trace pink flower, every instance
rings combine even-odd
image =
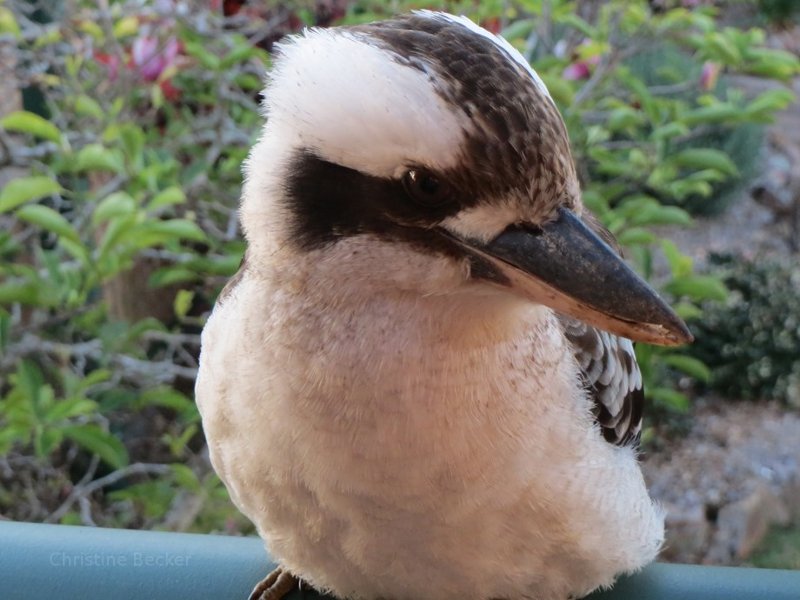
[[[573,62],[564,69],[562,76],[565,80],[575,81],[589,79],[593,70],[599,63],[601,59],[600,54],[588,54],[593,50],[590,46],[592,40],[584,39],[575,50],[572,55]],[[594,52],[598,52],[595,47]]]
[[[562,74],[563,79],[571,81],[575,81],[587,79],[590,77],[591,73],[589,65],[586,61],[579,61],[581,62],[576,62],[569,65],[565,68]]]
[[[703,65],[700,77],[700,87],[704,90],[709,91],[715,88],[721,69],[719,64],[707,60]]]
[[[154,36],[141,36],[134,41],[132,47],[132,62],[146,81],[155,81],[170,66],[175,62],[180,50],[180,42],[172,36],[164,43]]]

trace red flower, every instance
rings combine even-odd
[[[120,61],[118,56],[94,51],[94,59],[99,63],[106,66],[109,79],[113,82],[117,79],[119,72]]]
[[[168,101],[174,103],[180,98],[181,90],[173,86],[170,79],[166,79],[160,82],[159,87],[160,87],[164,97]]]

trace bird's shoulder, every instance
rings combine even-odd
[[[593,411],[606,441],[618,445],[637,445],[641,432],[644,397],[642,375],[635,356],[633,343],[629,340],[598,329],[570,317],[559,315],[564,333],[571,345],[587,390],[594,403]]]

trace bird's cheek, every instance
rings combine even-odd
[[[464,259],[402,241],[382,239],[374,235],[359,235],[342,239],[318,253],[317,259],[310,257],[312,271],[309,284],[344,295],[351,293],[374,295],[392,294],[399,291],[423,295],[433,295],[448,294],[461,288],[469,279],[469,266]]]

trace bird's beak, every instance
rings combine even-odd
[[[510,227],[487,243],[454,238],[456,242],[485,263],[489,263],[490,269],[478,269],[475,276],[483,277],[525,298],[571,316],[596,327],[636,341],[670,346],[691,342],[693,337],[683,320],[660,298],[654,290],[623,261],[621,257],[584,224],[572,211],[561,208],[556,220],[538,228]]]

